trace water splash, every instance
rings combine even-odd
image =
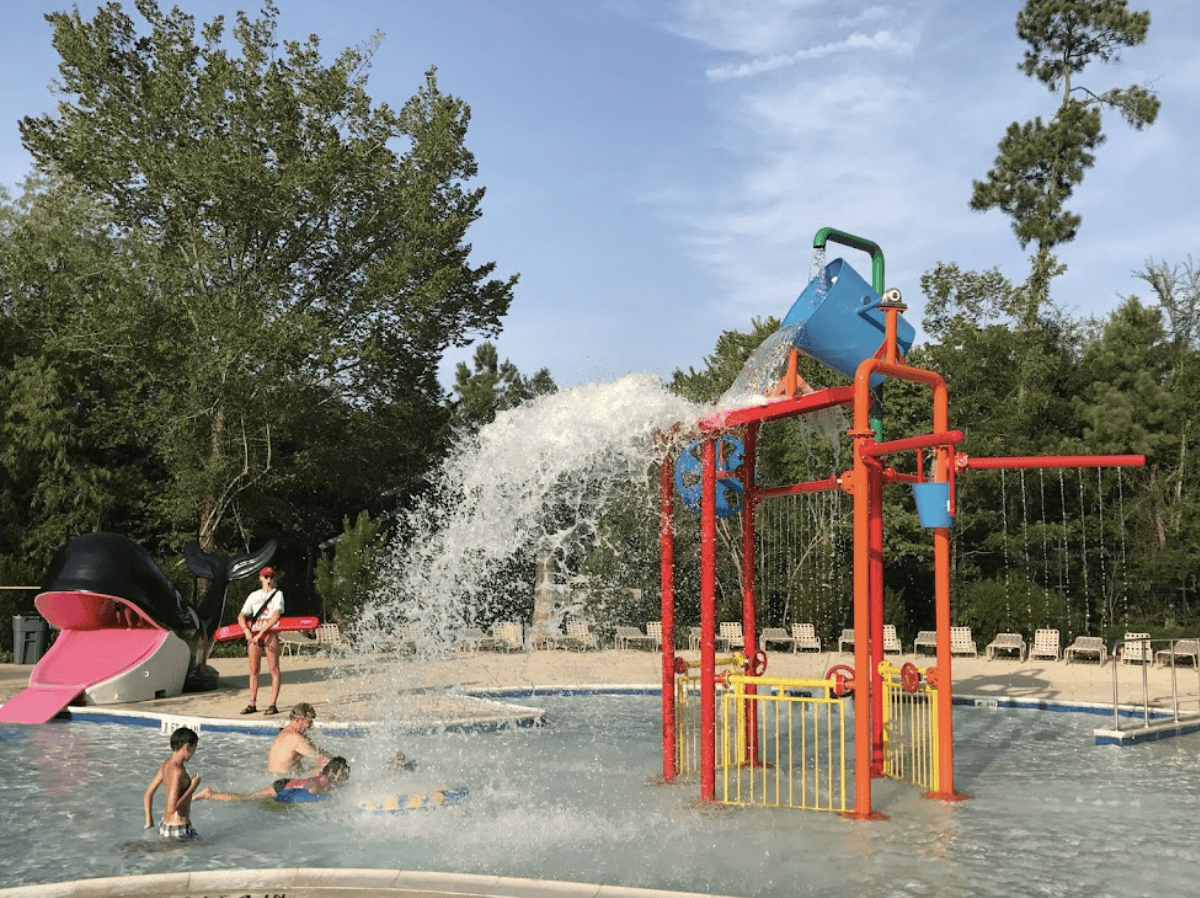
[[[381,591],[362,613],[354,635],[368,651],[395,652],[401,648],[397,629],[406,622],[419,626],[418,650],[437,653],[453,646],[462,630],[502,616],[514,597],[504,584],[509,575],[512,589],[531,591],[532,554],[549,551],[562,569],[576,569],[579,556],[607,539],[602,523],[607,513],[633,502],[645,503],[646,513],[654,513],[657,491],[650,482],[653,463],[664,454],[664,436],[680,425],[690,428],[707,409],[668,392],[656,377],[637,373],[611,383],[592,384],[553,394],[502,414],[457,449],[437,471],[427,495],[401,518],[402,546],[385,566]],[[513,574],[514,559],[528,559],[530,570]]]

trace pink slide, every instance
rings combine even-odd
[[[27,723],[46,723],[83,693],[86,704],[145,700],[181,692],[190,654],[185,642],[169,630],[162,628],[133,604],[120,598],[94,592],[43,592],[34,600],[40,614],[61,632],[44,657],[34,667],[27,688],[0,707],[0,722]]]

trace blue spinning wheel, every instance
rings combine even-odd
[[[744,445],[739,438],[723,434],[716,443],[716,516],[729,517],[736,515],[741,509],[743,498],[743,486],[738,476],[721,476],[731,474],[741,466],[744,456]],[[699,440],[691,440],[679,455],[675,465],[675,485],[686,505],[696,513],[701,510],[703,466],[701,455],[701,444]]]

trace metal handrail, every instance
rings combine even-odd
[[[1148,728],[1150,724],[1149,670],[1160,651],[1154,651],[1154,644],[1167,644],[1170,663],[1172,700],[1170,709],[1174,723],[1180,721],[1180,701],[1175,649],[1179,643],[1186,641],[1200,641],[1193,637],[1179,637],[1163,638],[1137,637],[1132,639],[1118,639],[1113,641],[1109,655],[1113,664],[1113,729],[1120,730],[1119,672],[1127,654],[1127,646],[1137,644],[1142,670],[1142,706],[1143,727]],[[1198,684],[1197,695],[1200,702],[1200,658],[1193,658]]]

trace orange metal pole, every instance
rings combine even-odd
[[[742,515],[742,567],[744,648],[747,658],[753,659],[757,652],[755,560],[755,514],[757,498],[754,492],[756,448],[758,424],[747,425],[743,442],[743,460],[740,475],[743,490]],[[745,709],[747,723],[745,745],[747,763],[757,767],[759,760],[757,717],[756,686],[750,683],[745,690],[747,697]]]
[[[865,459],[859,449],[873,441],[874,430],[867,426],[860,426],[858,411],[860,407],[855,403],[855,427],[850,432],[854,445],[854,462],[849,485],[853,500],[854,562],[853,578],[854,594],[855,664],[854,727],[855,785],[854,810],[846,815],[857,818],[876,818],[871,807],[871,757],[872,753],[870,649],[868,636],[870,617],[870,480]]]
[[[869,463],[865,465],[869,480],[869,535],[870,557],[870,664],[869,671],[872,720],[872,740],[871,773],[872,777],[883,777],[883,699],[882,678],[878,669],[884,657],[883,645],[884,607],[883,512],[883,479],[879,464]]]

